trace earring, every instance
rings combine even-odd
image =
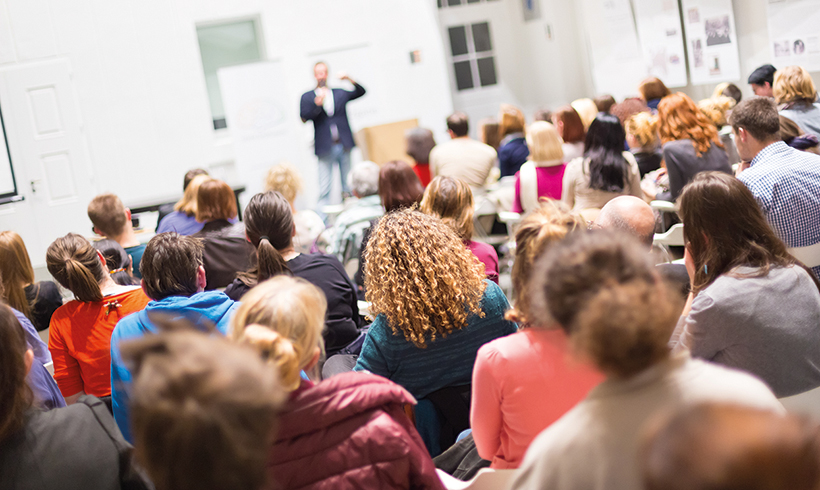
[[[704,264],[704,274],[708,274],[708,265],[706,264]]]

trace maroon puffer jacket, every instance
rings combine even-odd
[[[288,404],[280,416],[277,440],[271,452],[268,468],[272,489],[283,490],[314,489],[443,489],[430,456],[415,428],[403,410],[403,404],[416,402],[405,389],[390,381],[374,375],[362,373],[345,373],[326,380],[311,388],[299,392]]]

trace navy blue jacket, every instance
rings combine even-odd
[[[527,159],[529,155],[529,151],[525,138],[515,138],[510,141],[498,149],[498,154],[500,177],[511,176],[518,172],[521,166]]]
[[[300,107],[300,115],[303,122],[313,121],[315,134],[314,138],[315,154],[321,156],[330,153],[333,145],[331,130],[332,123],[337,126],[340,142],[347,151],[355,146],[346,111],[346,104],[350,101],[363,96],[366,92],[363,86],[354,83],[354,90],[350,91],[336,88],[332,89],[335,107],[333,116],[328,116],[323,107],[316,105],[314,101],[316,96],[314,90],[304,93],[301,98]]]

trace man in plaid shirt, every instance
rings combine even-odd
[[[773,228],[788,247],[802,249],[800,256],[816,256],[817,260],[804,260],[812,269],[816,276],[820,277],[820,156],[791,148],[781,140],[779,132],[780,126],[778,112],[773,101],[767,98],[755,98],[743,101],[733,109],[730,119],[739,155],[743,162],[739,179],[751,190]]]

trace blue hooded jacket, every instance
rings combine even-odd
[[[129,442],[133,442],[130,430],[129,407],[129,397],[132,378],[130,371],[124,364],[119,348],[120,342],[141,337],[148,333],[155,333],[159,330],[149,319],[149,314],[166,314],[171,321],[184,319],[203,330],[212,324],[221,334],[226,334],[232,314],[239,304],[231,299],[222,292],[216,291],[209,291],[195,294],[189,297],[174,296],[158,301],[150,301],[145,309],[124,318],[117,323],[111,338],[111,378],[113,411],[115,419],[123,435]]]

